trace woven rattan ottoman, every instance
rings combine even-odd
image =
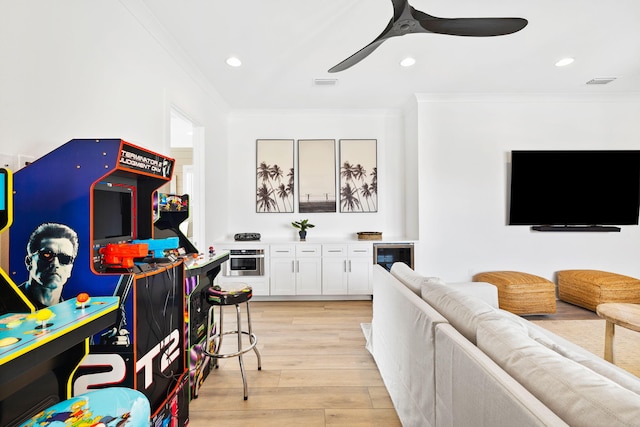
[[[595,311],[598,304],[611,302],[640,303],[640,280],[635,278],[615,273],[597,270],[564,270],[557,273],[559,299],[566,302]]]
[[[512,271],[494,271],[479,273],[473,276],[473,281],[487,282],[496,286],[498,290],[499,307],[515,314],[531,314],[556,313],[556,301],[555,284],[548,280],[538,276],[522,272]]]

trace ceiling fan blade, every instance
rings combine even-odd
[[[365,58],[370,54],[387,39],[377,39],[357,52],[333,67],[328,70],[329,73],[333,73],[342,71],[347,69],[351,67],[359,62]]]
[[[408,0],[391,0],[393,7],[393,15],[386,27],[377,38],[368,45],[327,71],[331,73],[342,71],[358,63],[369,55],[387,39],[393,37],[401,36],[409,32],[424,32],[417,21],[412,17],[411,13],[414,9],[409,5]]]
[[[372,53],[376,49],[386,40],[394,36],[390,31],[393,29],[393,20],[391,20],[383,32],[372,42],[349,57],[328,70],[329,73],[339,72],[347,69],[358,63]]]
[[[461,36],[468,36],[483,37],[504,35],[514,33],[524,28],[528,23],[527,19],[519,18],[441,18],[429,15],[412,7],[407,0],[391,0],[394,14],[384,31],[372,42],[351,56],[328,70],[330,74],[348,69],[368,56],[387,39],[413,33],[434,33]]]
[[[394,12],[393,14],[394,18],[392,19],[396,20],[400,18],[400,17],[403,13],[409,6],[408,0],[392,0],[393,8]]]
[[[439,18],[420,13],[426,17],[421,16],[418,20],[421,26],[429,32],[448,35],[484,37],[511,34],[521,30],[528,24],[528,20],[520,18]]]

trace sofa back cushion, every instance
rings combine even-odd
[[[449,324],[440,324],[436,326],[435,356],[436,398],[436,427],[484,426],[489,427],[519,427],[568,426],[561,419],[478,348],[471,343]]]
[[[640,379],[636,376],[603,359],[560,337],[554,336],[551,332],[545,331],[536,331],[536,325],[529,324],[529,336],[537,342],[552,350],[562,356],[584,366],[592,371],[601,375],[615,382],[625,388],[639,395],[640,395]]]
[[[504,310],[498,309],[494,315],[484,317],[480,320],[500,318],[506,318],[518,324],[518,329],[526,332],[529,337],[538,343],[552,350],[561,356],[580,364],[601,375],[615,382],[640,396],[640,380],[634,375],[603,359],[567,340],[519,316]]]
[[[640,395],[597,373],[582,364],[567,358],[530,337],[526,325],[504,316],[500,318],[486,319],[478,323],[477,340],[478,347],[567,423],[575,426],[636,425],[640,419]]]
[[[434,283],[439,284],[445,284],[442,280],[436,277],[426,277],[416,272],[403,262],[395,262],[392,266],[390,271],[392,275],[420,297],[421,293],[421,287],[426,284]]]
[[[492,315],[496,312],[496,309],[481,299],[466,294],[462,291],[452,288],[448,286],[435,283],[430,283],[423,286],[421,290],[421,295],[424,300],[449,321],[450,324],[456,329],[466,338],[474,344],[476,344],[476,332],[479,321],[484,317]]]

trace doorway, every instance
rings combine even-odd
[[[203,171],[198,166],[198,162],[193,160],[202,157],[204,141],[202,128],[195,125],[193,121],[175,107],[170,108],[170,156],[175,159],[175,166],[173,178],[169,184],[169,188],[162,191],[180,195],[189,194],[190,212],[188,220],[180,224],[180,230],[201,253],[205,245],[204,240],[205,233],[203,216],[204,212],[204,192],[199,183],[203,181],[201,175]]]

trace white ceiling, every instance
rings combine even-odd
[[[522,31],[506,36],[480,38],[427,34],[413,34],[388,40],[361,62],[345,71],[331,74],[326,71],[374,40],[386,26],[393,13],[391,0],[142,0],[164,28],[233,109],[368,108],[400,108],[416,93],[443,94],[519,94],[542,93],[565,94],[640,93],[640,1],[636,0],[446,0],[409,0],[414,8],[438,17],[523,17],[530,22]],[[418,60],[412,68],[400,68],[399,61],[409,54]],[[224,61],[233,54],[244,62],[241,68],[230,68]],[[557,60],[567,56],[575,57],[575,63],[563,68],[553,66]],[[338,78],[336,86],[314,86],[314,79]],[[590,79],[616,77],[615,81],[606,85],[586,85]]]

